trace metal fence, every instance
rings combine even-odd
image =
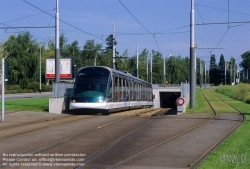
[[[53,97],[57,98],[60,97],[70,96],[71,94],[72,89],[74,84],[73,83],[59,82],[54,82],[53,85]]]
[[[152,84],[152,86],[154,89],[158,88],[171,87],[181,87],[181,84],[165,84],[167,85],[161,84]]]

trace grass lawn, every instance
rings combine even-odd
[[[49,110],[49,97],[43,97],[39,98],[29,98],[14,100],[5,100],[5,111],[26,111],[43,112],[48,112]]]
[[[189,103],[186,109],[186,112],[190,114],[190,113],[194,114],[195,113],[212,113],[212,110],[211,112],[210,108],[202,94],[200,90],[197,90],[196,93],[195,100],[196,98],[195,105],[195,109],[190,109],[190,107]]]

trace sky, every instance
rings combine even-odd
[[[79,47],[82,49],[86,40],[92,40],[106,47],[105,40],[112,33],[115,26],[115,36],[118,43],[116,47],[117,51],[121,54],[127,49],[130,57],[136,54],[136,45],[138,42],[138,51],[139,53],[144,49],[159,51],[165,58],[169,57],[170,53],[175,56],[189,57],[190,45],[190,20],[191,0],[59,0],[60,33],[64,33],[69,43],[71,43],[75,40],[79,42]],[[194,10],[195,20],[195,43],[198,47],[196,51],[196,56],[208,62],[209,62],[211,53],[215,55],[218,64],[220,56],[222,53],[228,62],[232,56],[238,64],[241,60],[239,56],[250,49],[250,9],[250,0],[194,0],[195,6]],[[29,31],[38,42],[46,42],[55,35],[55,28],[26,28],[6,29],[6,27],[44,27],[55,26],[55,17],[56,0],[0,0],[0,35],[1,41],[6,41],[10,35]]]

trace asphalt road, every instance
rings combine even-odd
[[[45,96],[53,97],[53,96],[52,92],[43,92],[41,93],[26,93],[10,94],[5,94],[4,98],[6,99],[4,100],[13,100],[17,99],[30,98],[47,97]],[[2,101],[2,95],[0,96],[1,98]]]

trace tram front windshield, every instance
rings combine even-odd
[[[107,69],[102,68],[98,67],[88,67],[90,68],[85,68],[79,71],[74,85],[74,96],[79,97],[86,97],[90,98],[97,97],[101,97],[105,98],[106,97],[106,93],[108,80],[110,73]]]

